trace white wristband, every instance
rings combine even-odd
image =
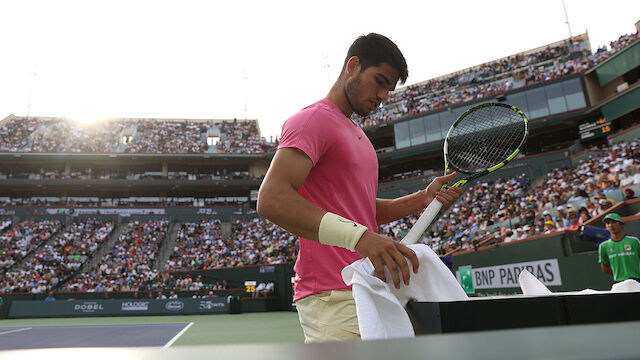
[[[368,228],[353,221],[332,213],[328,212],[323,217],[320,224],[318,234],[320,243],[330,245],[346,248],[355,252],[355,247],[362,235]]]

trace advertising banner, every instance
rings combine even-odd
[[[56,317],[67,316],[116,316],[141,315],[201,314],[229,313],[230,307],[227,298],[208,298],[196,299],[186,298],[184,299],[169,299],[165,300],[151,299],[144,300],[134,299],[93,300],[53,301],[49,302],[41,301],[31,301],[17,300],[12,302],[9,314],[10,318]]]
[[[518,277],[522,270],[526,269],[546,286],[561,286],[562,284],[558,259],[550,259],[526,262],[498,265],[496,266],[473,268],[469,265],[465,266],[460,266],[456,272],[456,276],[463,289],[468,293],[475,293],[476,289],[520,288]]]

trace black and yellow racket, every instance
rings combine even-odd
[[[471,108],[460,116],[450,128],[444,142],[444,149],[445,175],[453,171],[465,177],[451,186],[460,187],[473,180],[498,170],[511,161],[522,150],[528,135],[528,120],[522,111],[513,106],[501,103],[485,103]],[[435,198],[429,205],[402,241],[406,245],[416,243],[432,222],[442,208],[442,203]]]

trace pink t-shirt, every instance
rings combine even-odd
[[[375,150],[364,132],[342,113],[334,103],[326,98],[305,108],[287,120],[283,126],[280,148],[299,148],[313,161],[313,166],[299,193],[320,208],[352,220],[365,226],[372,231],[377,232],[376,214],[376,203],[378,176],[378,162]],[[317,241],[300,238],[300,249],[295,268],[295,301],[322,291],[350,288],[342,281],[341,272],[344,267],[361,258],[359,254],[343,248],[321,244]]]

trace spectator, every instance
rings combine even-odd
[[[264,292],[266,288],[266,284],[264,282],[260,282],[256,288],[254,293],[253,294],[252,293],[253,297],[258,297],[266,295],[264,293]]]
[[[269,294],[273,294],[275,289],[275,285],[274,281],[269,281],[267,284],[264,292],[265,296],[268,296]]]
[[[547,234],[549,234],[558,230],[555,223],[552,221],[545,221],[545,229],[544,233]]]
[[[56,301],[56,299],[53,294],[54,293],[50,291],[48,294],[48,296],[43,300],[48,302],[55,301]]]
[[[628,200],[636,198],[634,190],[633,190],[630,188],[626,188],[624,191],[626,201],[627,200]]]
[[[633,279],[640,282],[640,241],[637,237],[625,234],[624,229],[624,222],[619,214],[611,213],[605,216],[604,220],[606,228],[611,234],[610,238],[599,245],[599,261],[603,272],[613,276],[613,280],[617,282]]]

